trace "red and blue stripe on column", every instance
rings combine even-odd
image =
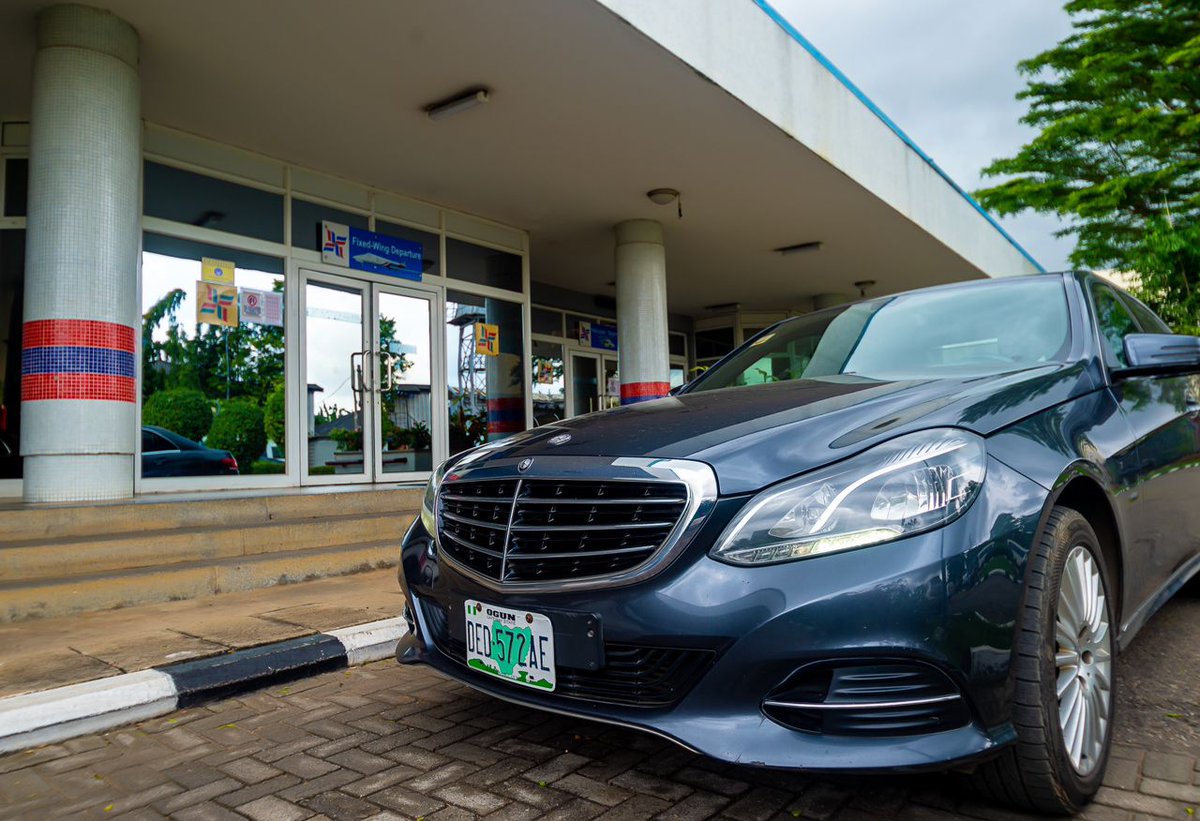
[[[646,382],[624,383],[620,385],[620,399],[621,405],[629,405],[661,398],[668,395],[670,388],[669,382]]]
[[[505,435],[519,432],[525,430],[525,404],[523,396],[487,399],[488,413],[488,423],[487,430],[490,438],[498,434]]]
[[[26,321],[23,331],[21,398],[26,402],[46,400],[98,400],[135,402],[137,393],[134,329],[128,326],[104,321],[69,319]]]

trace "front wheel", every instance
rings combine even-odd
[[[1031,553],[1026,597],[1021,614],[1013,663],[1015,678],[1013,722],[1018,742],[977,770],[976,783],[994,798],[1039,812],[1070,814],[1089,802],[1100,786],[1110,747],[1115,690],[1113,629],[1114,617],[1106,571],[1097,536],[1085,518],[1073,509],[1057,507],[1051,512],[1044,534]]]

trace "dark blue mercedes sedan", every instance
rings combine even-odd
[[[993,797],[1043,812],[1073,812],[1098,790],[1109,753],[1118,655],[1160,606],[1200,568],[1200,339],[1175,335],[1146,306],[1089,273],[1070,273],[985,281],[913,291],[789,319],[763,331],[674,396],[554,424],[460,454],[438,467],[402,549],[401,576],[411,630],[396,652],[400,662],[422,662],[502,700],[647,730],[725,762],[813,771],[966,770]]]

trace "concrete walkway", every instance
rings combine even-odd
[[[404,608],[394,570],[385,570],[195,599],[0,625],[0,697],[29,693],[208,656],[399,616]]]

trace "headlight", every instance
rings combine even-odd
[[[436,536],[436,519],[435,508],[437,492],[451,464],[458,460],[452,458],[439,465],[433,472],[426,486],[422,502],[421,517],[422,523],[428,533],[432,536]]]
[[[947,428],[922,431],[896,438],[845,461],[770,488],[751,500],[727,527],[711,554],[715,558],[737,565],[771,564],[878,544],[947,524],[963,513],[976,496],[985,476],[985,450],[982,438],[964,430]]]

